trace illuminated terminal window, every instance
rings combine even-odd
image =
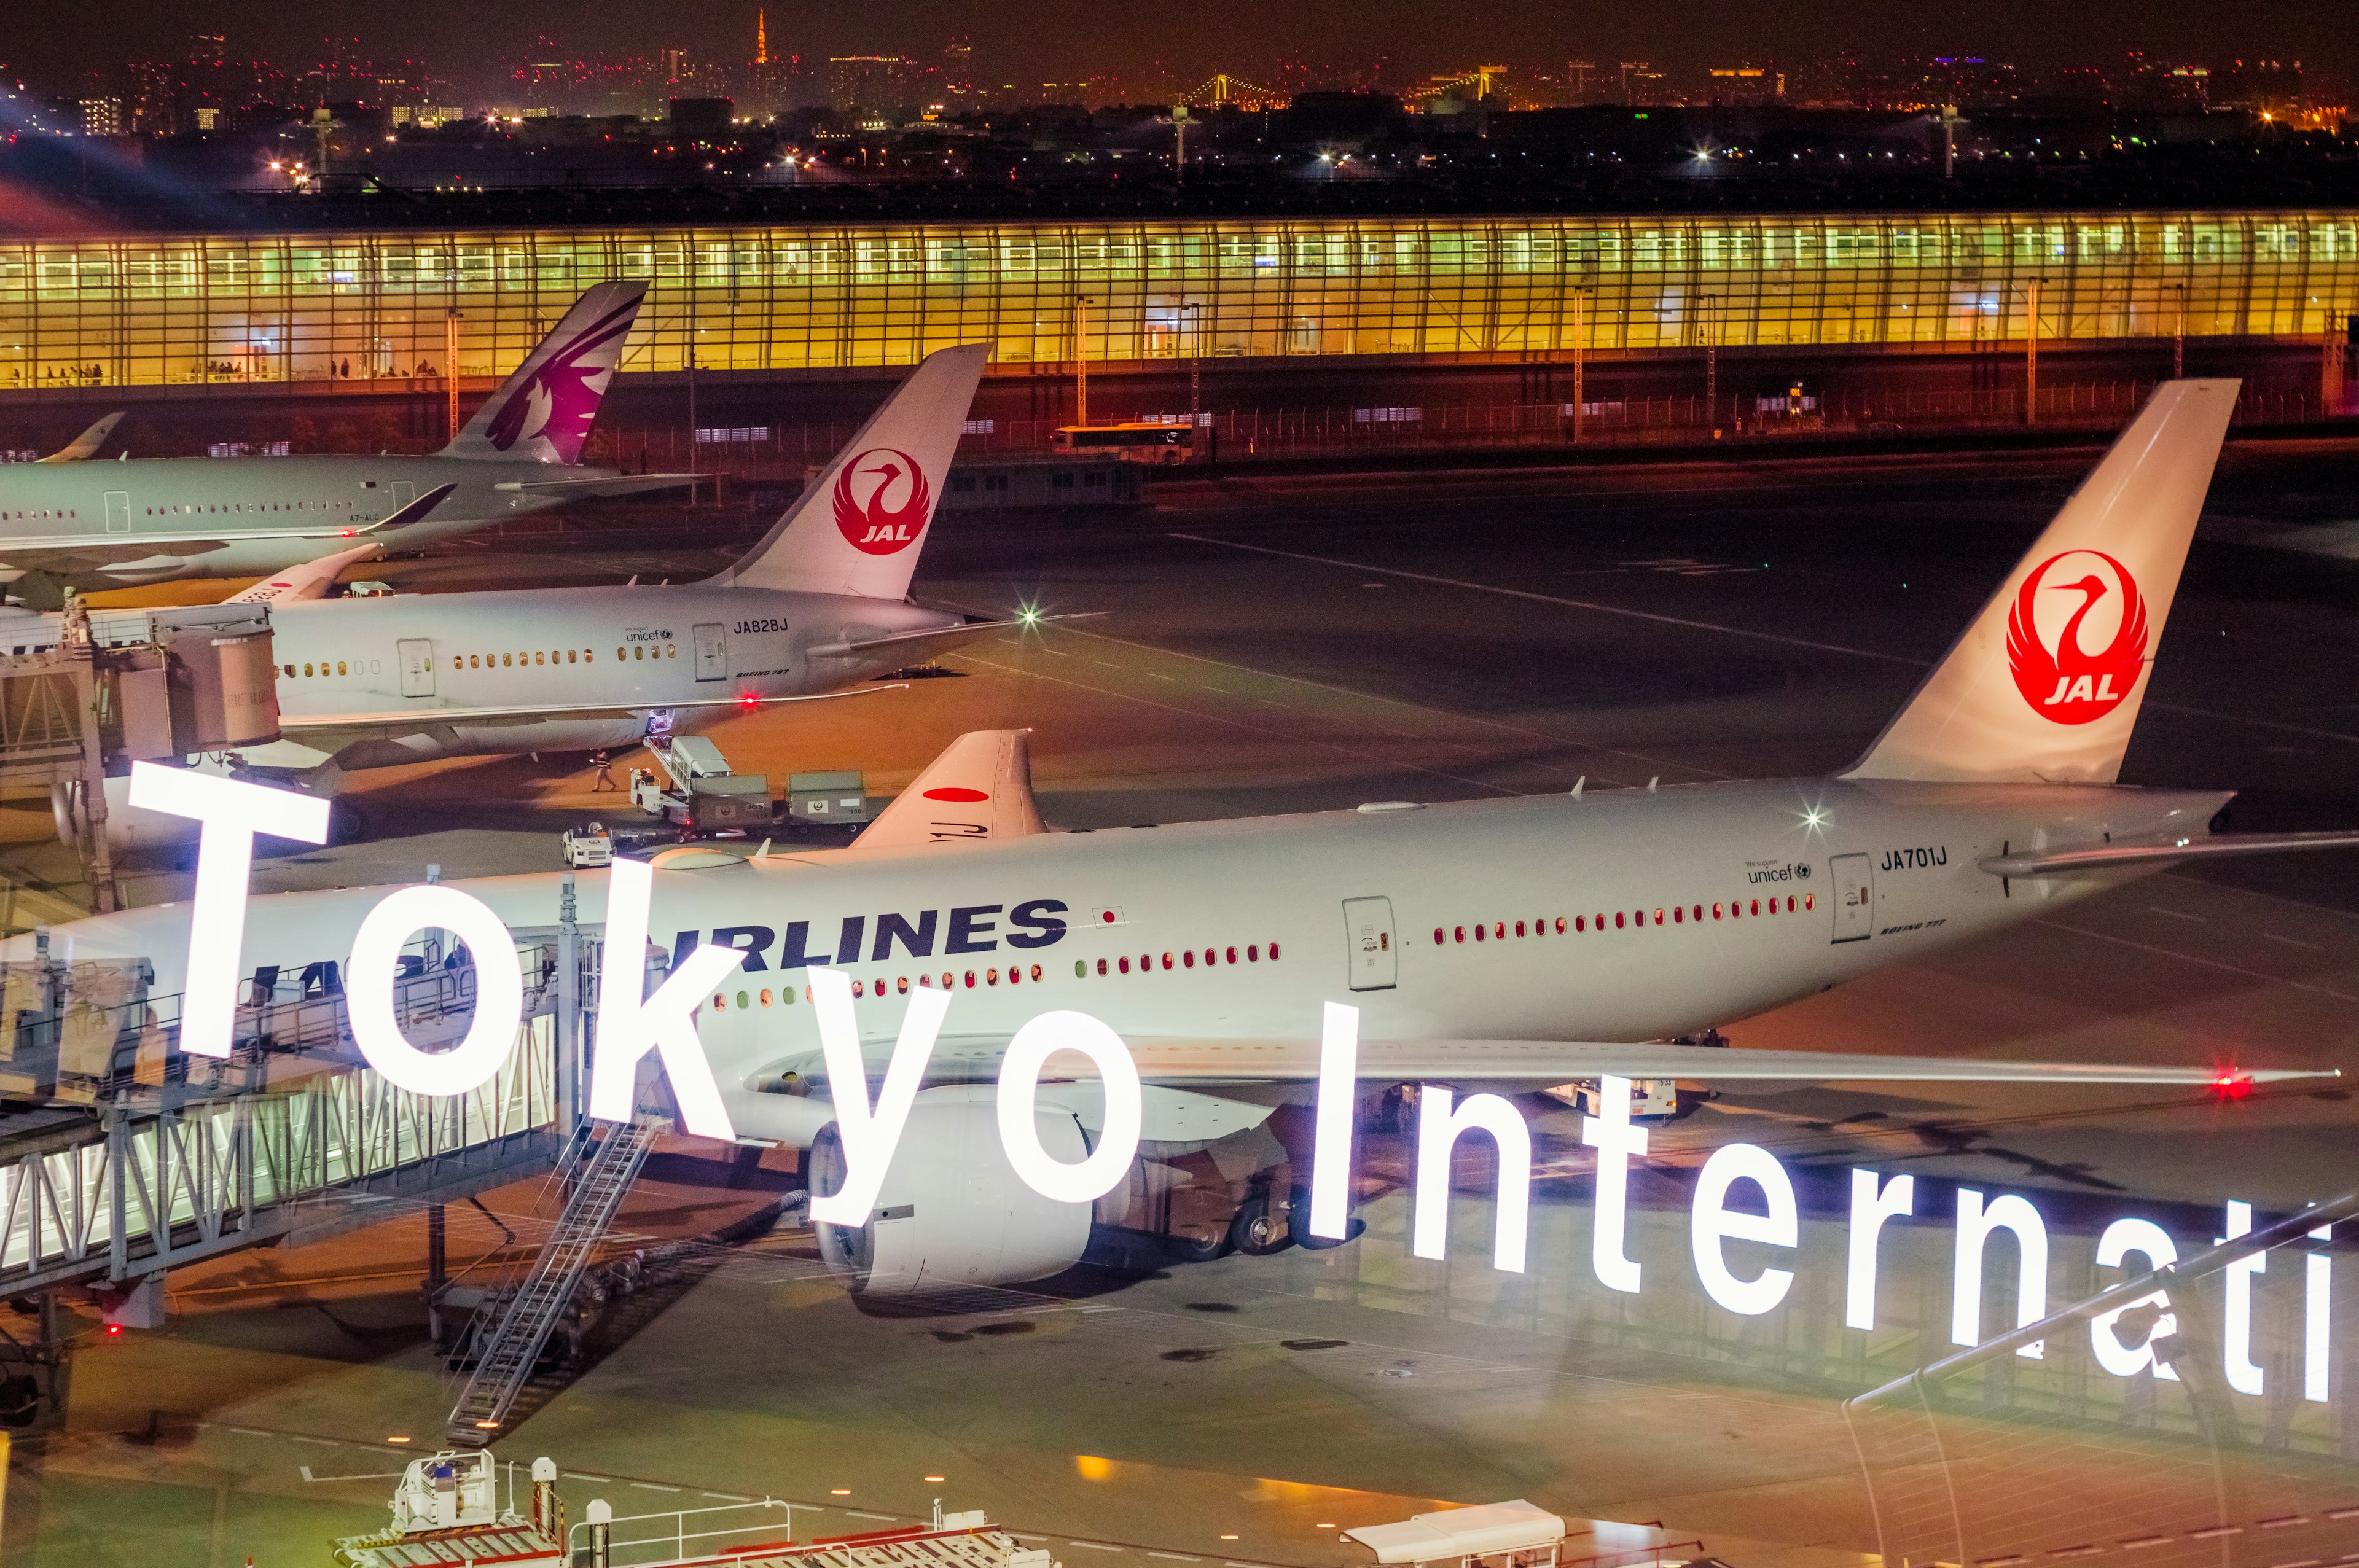
[[[0,387],[26,388],[97,364],[109,385],[238,384],[328,380],[332,363],[394,381],[441,361],[455,308],[462,374],[480,378],[512,371],[584,288],[611,276],[651,282],[626,363],[632,371],[679,372],[692,341],[700,369],[800,371],[908,364],[934,348],[987,339],[1000,366],[1063,365],[1071,357],[1071,301],[1083,292],[1103,302],[1090,319],[1092,360],[1116,365],[1201,357],[1387,355],[1474,361],[1565,352],[1575,327],[1593,351],[1805,345],[1980,348],[2024,341],[2028,279],[2041,278],[2039,335],[2049,341],[2164,337],[2183,325],[2189,335],[2316,336],[2321,304],[2359,295],[2359,215],[2347,209],[1776,215],[1277,218],[1015,223],[840,224],[17,237],[0,242]]]

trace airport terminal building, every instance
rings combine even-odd
[[[1574,347],[1611,356],[1767,345],[1963,353],[2038,338],[2049,345],[2173,337],[2316,341],[2359,308],[2359,211],[1993,212],[1749,216],[1346,218],[236,232],[0,240],[0,395],[78,386],[203,387],[342,378],[440,378],[452,356],[462,378],[506,373],[591,283],[612,277],[650,278],[654,287],[623,368],[799,372],[907,364],[943,344],[989,340],[1002,372],[1220,358],[1389,355],[1438,363],[1551,360]]]

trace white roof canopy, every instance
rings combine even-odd
[[[1375,1552],[1379,1564],[1414,1563],[1547,1548],[1562,1541],[1567,1531],[1564,1519],[1521,1499],[1418,1515],[1406,1521],[1364,1527],[1341,1533]]]

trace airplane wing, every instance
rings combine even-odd
[[[92,425],[72,441],[56,452],[37,460],[40,463],[60,463],[88,460],[102,448],[106,438],[125,416],[125,411],[117,410],[105,416]]]
[[[664,473],[537,481],[510,481],[495,482],[492,487],[495,492],[533,493],[552,492],[587,496],[623,495],[701,483],[712,476],[686,473]]]
[[[1034,629],[1053,622],[1090,618],[1109,612],[1096,611],[1050,616],[1033,616],[997,621],[969,622],[959,624],[814,645],[806,650],[807,657],[847,657],[882,651],[923,653],[944,650],[994,631]]]
[[[2038,1061],[1760,1050],[1662,1044],[1473,1040],[1391,1041],[1369,1039],[1359,1042],[1356,1076],[1363,1081],[1519,1084],[1538,1087],[1603,1076],[1732,1083],[2005,1082],[2099,1085],[2158,1085],[2227,1088],[2259,1083],[2341,1076],[2340,1068]],[[1321,1043],[1312,1036],[1240,1039],[1124,1036],[1145,1082],[1198,1087],[1307,1082],[1319,1076]],[[939,1065],[967,1074],[999,1059],[1006,1042],[978,1036],[943,1037],[934,1053]]]
[[[377,730],[441,724],[581,717],[723,708],[751,709],[781,704],[828,700],[907,688],[907,683],[884,683],[834,692],[774,697],[728,697],[687,701],[561,705],[485,706],[468,708],[423,707],[368,712],[332,714],[280,714],[280,729],[290,735],[340,730]]]
[[[323,598],[344,567],[382,553],[384,545],[372,541],[308,562],[248,588],[223,602],[287,603]],[[399,529],[425,517],[457,488],[453,483],[432,489],[384,518],[375,528]]]
[[[2011,852],[1979,861],[1980,869],[1994,875],[2010,878],[2108,870],[2198,859],[2359,847],[2359,830],[2333,830],[2272,834],[2223,834],[2147,841],[2116,841],[2070,848]]]
[[[382,554],[384,547],[381,543],[368,542],[353,548],[314,559],[253,586],[222,601],[225,603],[287,603],[322,599],[343,568]]]

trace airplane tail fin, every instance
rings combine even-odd
[[[852,853],[904,855],[941,847],[1004,840],[1046,833],[1033,799],[1028,756],[1028,730],[973,731],[957,738],[853,842]]]
[[[815,478],[764,538],[711,584],[848,595],[897,600],[904,598],[947,480],[949,467],[989,353],[990,344],[977,343],[941,350],[927,356]]]
[[[117,410],[103,416],[86,428],[81,435],[56,452],[36,460],[38,463],[50,464],[89,460],[98,452],[127,411]]]
[[[586,293],[439,455],[478,460],[510,459],[571,466],[577,463],[647,289],[644,280],[617,280],[597,284]]]
[[[2110,784],[2116,779],[2239,388],[2234,379],[2165,383],[2065,504],[1997,592],[1846,777],[1919,780]]]

